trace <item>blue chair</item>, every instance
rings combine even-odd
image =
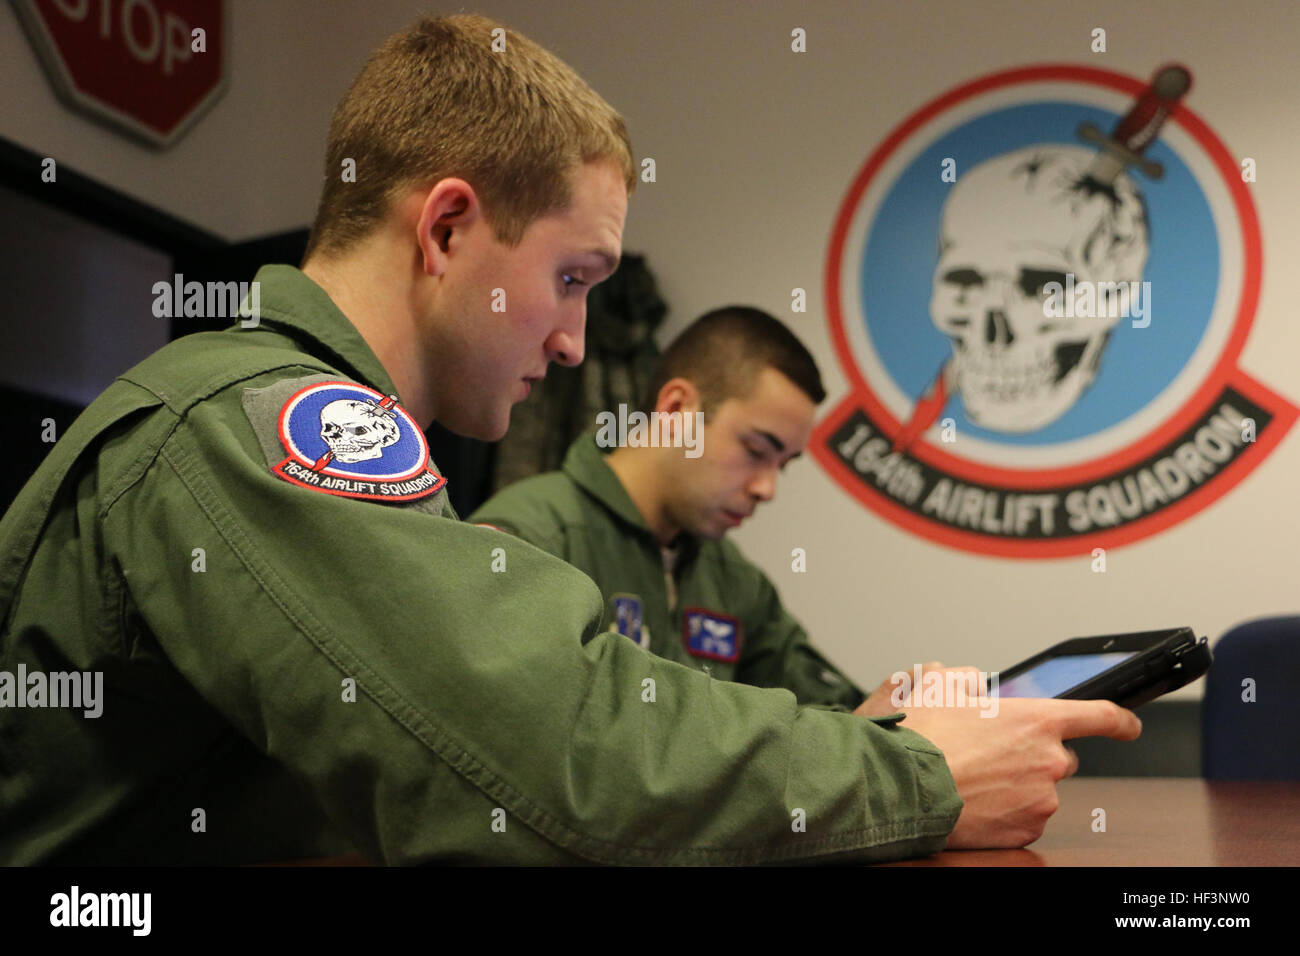
[[[1230,628],[1213,648],[1214,662],[1207,676],[1202,715],[1203,772],[1206,779],[1231,780],[1300,780],[1300,616],[1264,618]],[[1242,700],[1248,691],[1247,680],[1253,681],[1254,701]]]

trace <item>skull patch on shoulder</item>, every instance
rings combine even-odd
[[[446,479],[432,471],[425,435],[408,413],[398,405],[395,398],[354,382],[329,381],[313,384],[294,393],[282,407],[278,421],[278,436],[288,456],[271,470],[289,482],[332,494],[381,501],[412,501],[432,495],[445,485]]]

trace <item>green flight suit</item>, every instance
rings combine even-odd
[[[592,432],[577,438],[568,451],[561,471],[535,476],[502,489],[469,518],[517,535],[588,573],[606,597],[606,616],[614,627],[616,594],[641,599],[642,645],[658,655],[705,671],[715,678],[790,690],[801,704],[820,705],[851,711],[867,696],[810,645],[805,631],[783,607],[772,582],[727,539],[705,542],[686,534],[677,539],[680,552],[672,569],[675,594],[671,595],[660,545],[614,471],[606,463]],[[737,646],[732,654],[711,654],[691,640],[690,621],[701,613],[738,622]]]
[[[261,269],[261,325],[182,337],[123,375],[64,432],[0,524],[0,671],[95,672],[103,676],[102,712],[96,719],[71,708],[0,706],[0,862],[271,862],[358,850],[376,862],[698,864],[891,859],[941,849],[962,807],[946,764],[932,743],[888,718],[874,721],[797,705],[792,694],[717,681],[598,630],[602,598],[588,576],[525,542],[456,519],[443,491],[411,502],[378,503],[302,486],[279,476],[274,411],[298,390],[323,380],[355,382],[391,396],[394,384],[357,331],[318,285],[290,266]]]

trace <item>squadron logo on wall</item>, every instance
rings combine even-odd
[[[352,382],[321,382],[297,391],[282,407],[278,423],[279,438],[288,456],[272,470],[290,482],[340,496],[385,501],[411,501],[435,494],[447,481],[431,470],[427,443],[421,429],[404,409],[397,405],[396,398]]]
[[[826,274],[830,331],[852,391],[814,433],[813,453],[835,479],[870,508],[911,532],[960,549],[1012,557],[1064,556],[1139,540],[1184,519],[1226,493],[1266,456],[1297,418],[1297,409],[1236,366],[1255,315],[1262,268],[1258,220],[1242,169],[1206,124],[1182,104],[1192,79],[1183,67],[1164,67],[1149,83],[1089,67],[1048,66],[1013,70],[978,79],[935,99],[897,127],[864,164],[841,207],[833,232]]]

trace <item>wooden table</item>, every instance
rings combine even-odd
[[[1040,840],[1021,850],[946,851],[933,857],[887,864],[891,866],[1078,866],[1101,867],[1134,866],[1300,866],[1300,782],[1228,782],[1189,778],[1121,778],[1075,777],[1058,784],[1059,806]],[[1097,808],[1104,811],[1105,832],[1093,832]]]
[[[1107,867],[1138,866],[1300,866],[1300,782],[1228,782],[1189,778],[1121,778],[1075,777],[1058,784],[1059,808],[1050,820],[1042,838],[1026,849],[945,851],[935,856],[880,865],[888,866]],[[282,864],[292,866],[365,866],[369,863],[358,854]],[[1093,830],[1097,808],[1105,811],[1105,832]]]

